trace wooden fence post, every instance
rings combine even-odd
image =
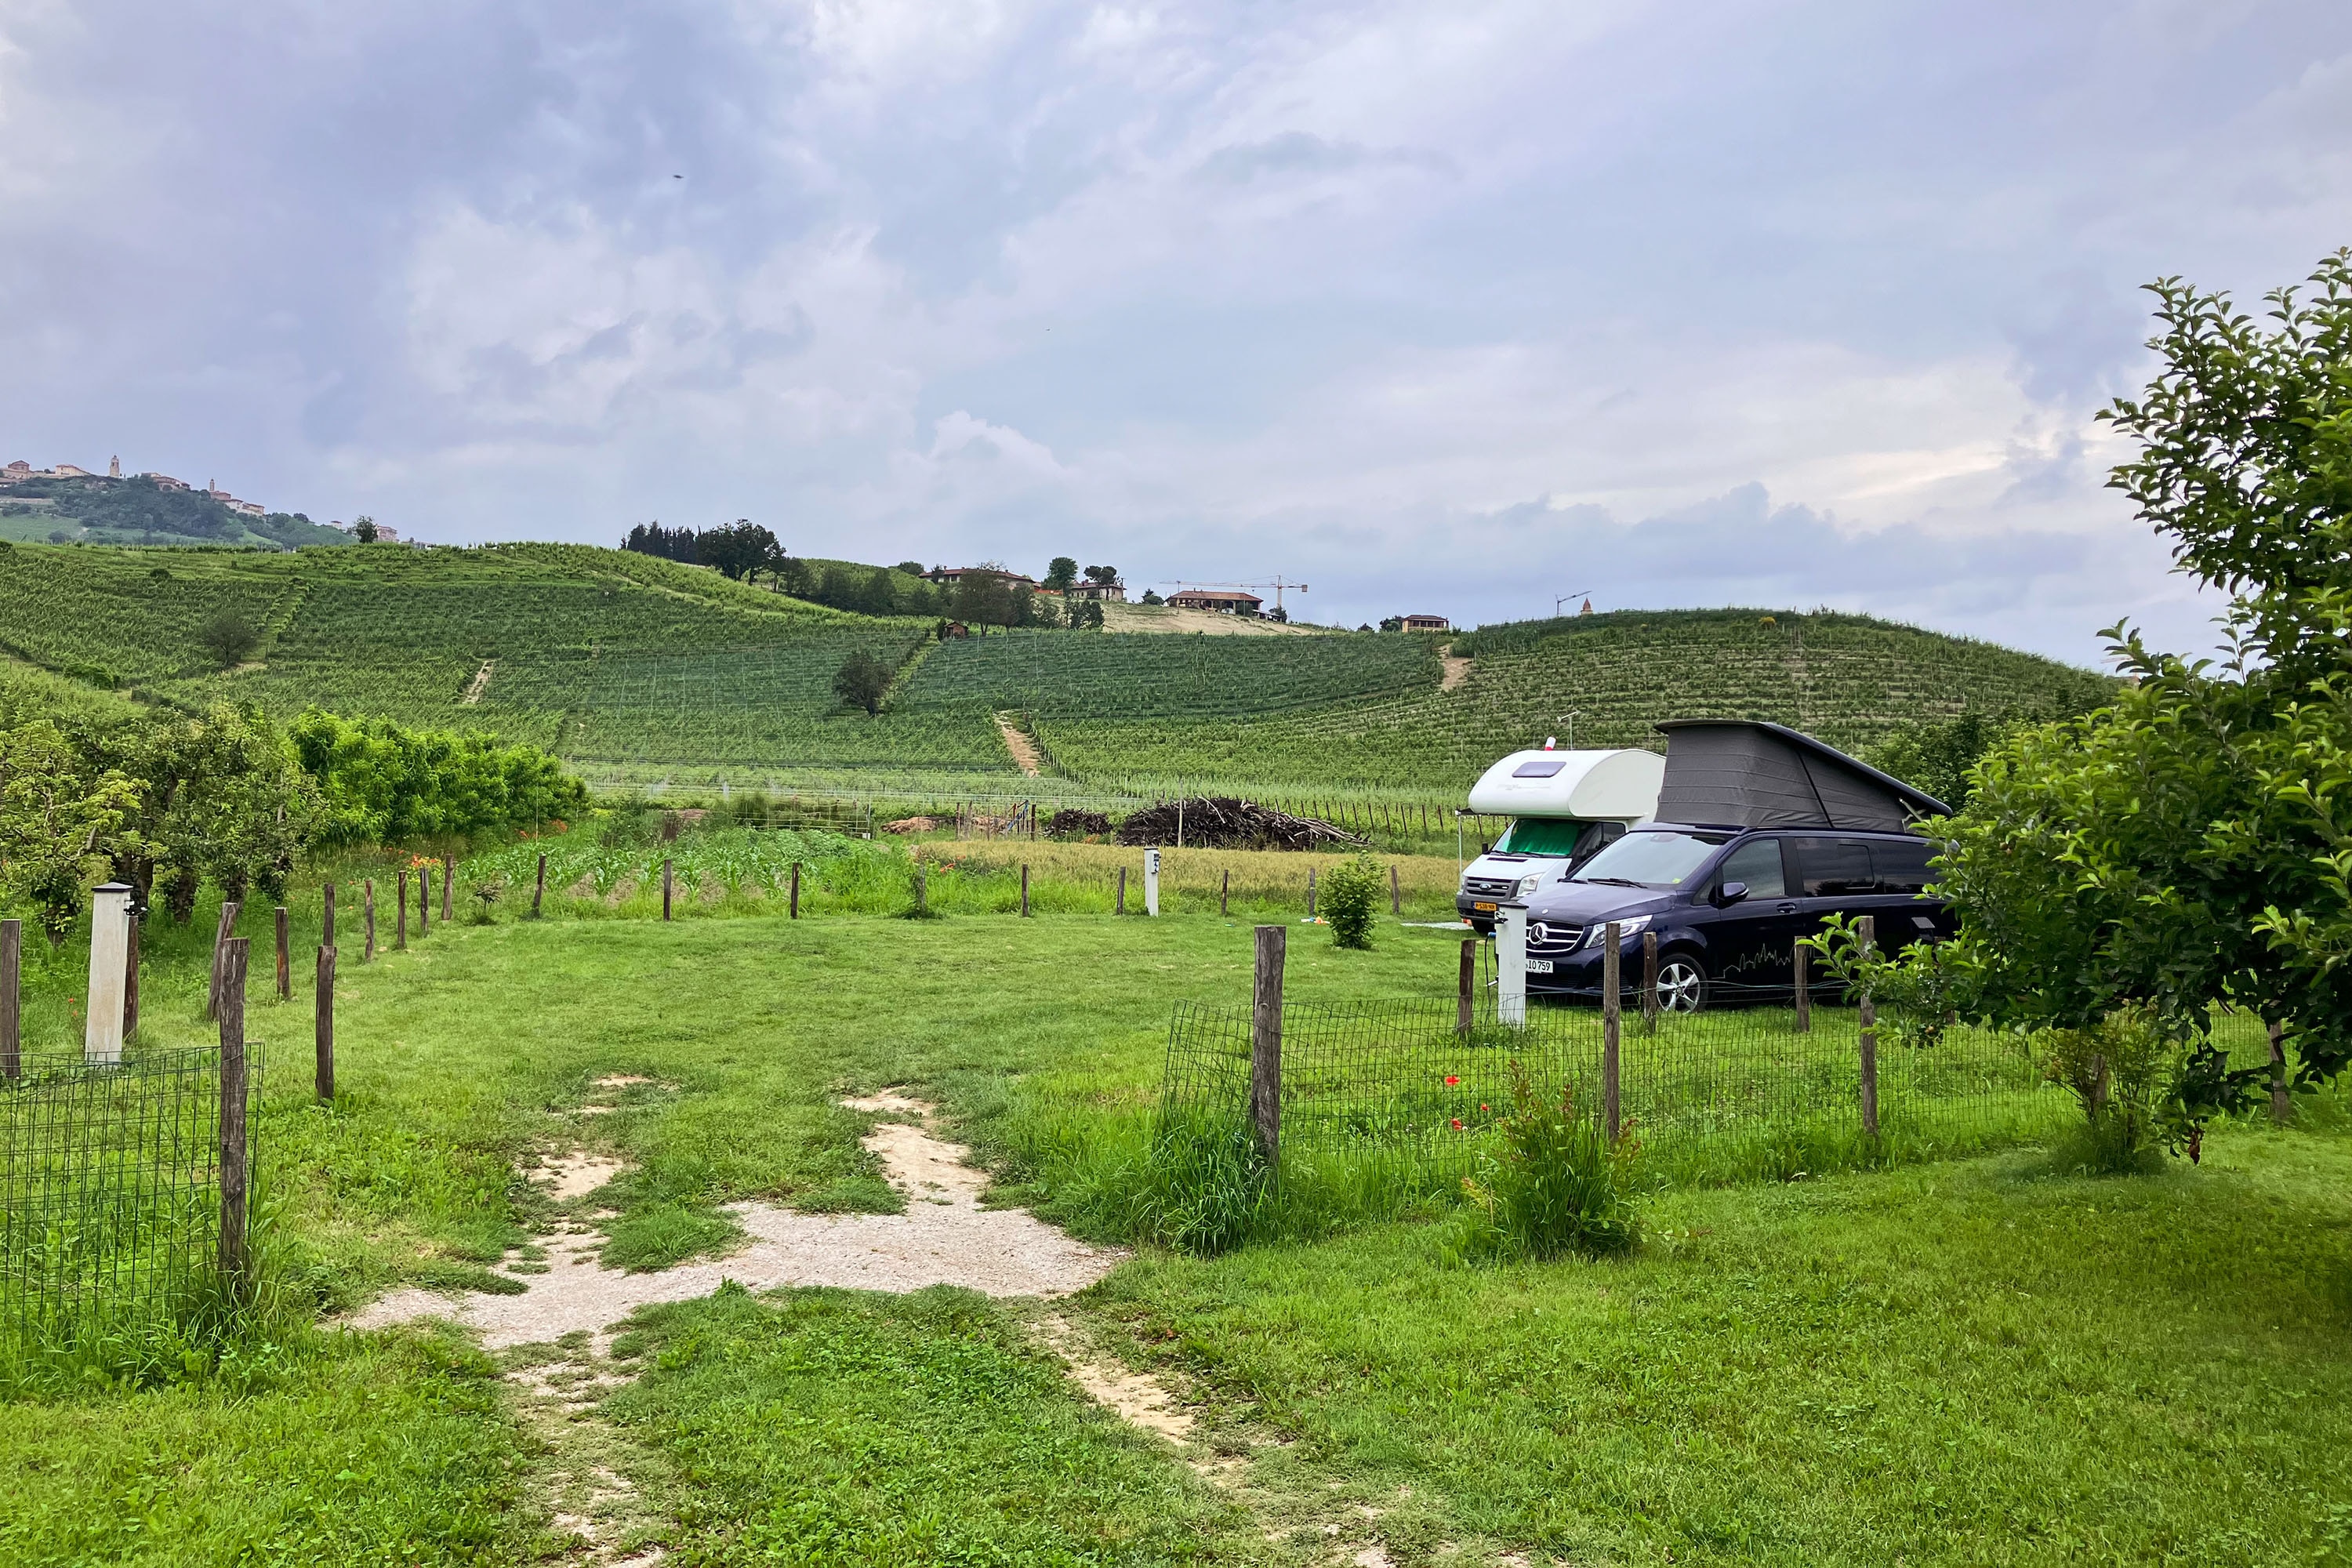
[[[444,870],[441,889],[441,917],[446,923],[452,917],[452,904],[454,886],[454,856],[445,856],[443,859]]]
[[[247,1065],[244,1018],[248,943],[244,938],[225,939],[219,950],[220,983],[218,988],[219,1067],[218,1141],[219,1212],[218,1265],[233,1289],[241,1287],[247,1271]]]
[[[1811,1028],[1810,965],[1810,949],[1804,937],[1794,941],[1792,956],[1793,985],[1792,997],[1795,1013],[1795,1033],[1809,1033]]]
[[[1392,863],[1389,868],[1391,899],[1391,911],[1393,916],[1401,916],[1401,887],[1397,867]]]
[[[1622,1015],[1622,929],[1619,921],[1605,923],[1602,943],[1601,987],[1603,1037],[1602,1063],[1603,1117],[1607,1139],[1613,1144],[1619,1138],[1622,1126],[1621,1068],[1620,1051]]]
[[[1866,985],[1859,997],[1859,1048],[1860,1094],[1863,1126],[1865,1136],[1875,1140],[1879,1135],[1879,1105],[1874,1002]],[[1874,948],[1874,916],[1862,916],[1855,922],[1863,955],[1866,961]]]
[[[394,951],[405,951],[407,944],[407,871],[404,868],[397,872]]]
[[[274,911],[274,931],[276,945],[276,959],[275,976],[278,1000],[290,1000],[289,918],[287,907],[278,905]]]
[[[666,857],[662,864],[661,906],[663,921],[667,921],[673,918],[674,879],[674,861]]]
[[[1641,1001],[1645,1033],[1654,1034],[1658,1026],[1660,1008],[1658,987],[1658,948],[1657,936],[1655,931],[1645,931],[1643,934],[1643,961]]]
[[[219,1016],[222,979],[223,953],[226,943],[230,941],[240,905],[236,900],[225,900],[221,906],[212,959],[211,974],[205,1015],[206,1021],[216,1021]]]
[[[418,934],[421,939],[429,933],[432,876],[433,866],[428,862],[417,868],[418,886]]]
[[[1287,931],[1280,925],[1255,927],[1250,1103],[1253,1127],[1259,1153],[1269,1167],[1278,1164],[1281,1103],[1281,1055],[1284,973]]]
[[[789,900],[789,914],[791,919],[797,920],[800,915],[802,865],[796,861],[792,864]]]
[[[1475,983],[1477,939],[1465,938],[1461,941],[1460,951],[1457,997],[1457,1031],[1465,1034],[1472,1028],[1474,1021],[1474,997]]]
[[[2270,1089],[2270,1110],[2274,1122],[2284,1123],[2291,1120],[2292,1110],[2283,1040],[2283,1020],[2273,1019],[2266,1021],[2271,1070]]]
[[[334,1096],[334,991],[338,952],[334,946],[321,945],[317,952],[314,1026],[316,1061],[316,1094],[320,1100],[331,1100]]]
[[[1021,865],[1021,874],[1020,913],[1023,918],[1028,918],[1030,914],[1030,868],[1025,862]]]
[[[1310,867],[1307,873],[1306,900],[1306,910],[1307,917],[1311,919],[1316,915],[1316,905],[1317,879],[1315,868]]]
[[[376,952],[375,907],[373,878],[363,880],[362,915],[363,933],[362,963],[372,963]]]
[[[21,1015],[20,994],[21,951],[21,920],[0,920],[0,1077],[14,1081],[21,1076]]]
[[[547,856],[542,850],[538,857],[537,870],[531,909],[531,919],[540,918],[546,878]]]
[[[321,943],[325,945],[333,946],[336,939],[335,884],[328,883],[323,886]]]
[[[1127,868],[1123,865],[1118,868],[1117,889],[1115,910],[1116,914],[1124,915],[1126,911]]]
[[[1229,915],[1230,882],[1230,867],[1223,869],[1221,883],[1220,904],[1220,918]]]

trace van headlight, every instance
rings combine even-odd
[[[1621,938],[1637,933],[1650,923],[1651,916],[1644,915],[1622,919],[1617,921]],[[1590,932],[1583,945],[1589,947],[1599,945],[1602,942],[1608,922],[1597,921],[1590,928]]]
[[[1523,896],[1531,894],[1537,891],[1542,881],[1541,874],[1529,874],[1520,879],[1517,885],[1518,893]]]

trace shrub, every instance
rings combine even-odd
[[[1376,909],[1384,879],[1380,866],[1368,855],[1360,855],[1332,871],[1324,884],[1320,910],[1334,932],[1335,944],[1342,948],[1370,949]]]
[[[1626,1252],[1640,1244],[1640,1222],[1623,1191],[1622,1166],[1633,1148],[1629,1138],[1612,1149],[1597,1120],[1579,1113],[1565,1085],[1557,1106],[1538,1096],[1524,1063],[1515,1058],[1510,1067],[1514,1110],[1500,1123],[1507,1149],[1499,1163],[1490,1163],[1484,1182],[1465,1177],[1459,1251],[1467,1256],[1548,1259],[1573,1252],[1591,1257]]]
[[[861,649],[851,653],[844,661],[835,677],[834,690],[844,705],[863,710],[870,715],[877,714],[891,682],[891,668],[871,653]]]
[[[2174,1089],[2182,1058],[2181,1045],[2163,1029],[2153,1009],[2136,1004],[2115,1010],[2098,1023],[2084,1028],[2053,1028],[2043,1032],[2045,1077],[2074,1090],[2084,1112],[2084,1124],[2059,1149],[2062,1163],[2092,1174],[2139,1173],[2160,1166],[2164,1144],[2185,1142],[2194,1148],[2196,1131],[2179,1112]]]

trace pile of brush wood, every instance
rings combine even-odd
[[[1192,797],[1140,809],[1127,816],[1118,831],[1118,841],[1124,845],[1298,850],[1362,847],[1369,841],[1322,820],[1295,816],[1265,805],[1234,797]]]
[[[1094,836],[1108,836],[1114,829],[1108,816],[1101,813],[1068,808],[1058,810],[1045,821],[1044,831],[1049,838],[1080,838]]]

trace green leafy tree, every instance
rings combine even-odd
[[[242,611],[232,606],[224,606],[214,611],[201,625],[198,634],[199,644],[225,668],[238,665],[250,656],[260,641],[260,630]]]
[[[379,532],[374,520],[370,515],[362,514],[354,521],[353,531],[356,540],[362,543],[378,542]]]
[[[1076,583],[1079,573],[1078,563],[1073,557],[1056,555],[1050,563],[1048,571],[1042,583],[1045,587],[1059,592],[1067,590]]]
[[[135,802],[135,786],[121,773],[96,766],[52,721],[37,720],[0,734],[0,895],[28,901],[53,944],[64,940],[85,904],[86,890],[107,875],[114,851],[126,841],[122,831]]]
[[[501,745],[494,733],[415,730],[383,720],[352,721],[312,708],[289,725],[289,738],[299,765],[319,794],[316,841],[331,844],[399,844],[508,829],[534,828],[579,817],[589,806],[584,784],[563,772],[556,757],[533,745]]]
[[[2013,716],[1993,718],[1973,709],[1948,720],[1902,722],[1864,757],[1874,766],[1958,808],[1965,805],[1974,788],[1970,773],[1983,755],[2022,720]]]
[[[1378,903],[1383,890],[1384,878],[1381,868],[1369,855],[1360,854],[1333,869],[1324,882],[1319,910],[1333,931],[1335,945],[1351,949],[1370,949]]]
[[[785,552],[772,530],[740,518],[734,523],[700,531],[694,540],[698,562],[714,568],[731,579],[747,581],[757,572],[778,572],[786,559]]]
[[[1108,587],[1120,582],[1118,568],[1108,565],[1088,565],[1084,568],[1084,575],[1089,583],[1100,587]]]
[[[834,688],[836,695],[845,705],[860,709],[871,715],[877,714],[890,685],[892,672],[887,665],[870,652],[861,649],[852,652],[845,660],[835,676]]]
[[[2275,290],[2264,322],[2171,279],[2157,283],[2159,371],[2143,398],[2120,400],[2107,414],[2140,447],[2111,478],[2170,545],[2182,569],[2230,593],[2231,656],[2217,665],[2155,652],[2120,626],[2110,633],[2116,659],[2133,679],[2107,706],[2079,718],[2022,728],[1990,748],[1974,767],[1969,807],[1946,826],[1940,878],[1961,920],[1958,938],[1936,959],[1960,975],[1958,1001],[1978,1016],[2089,1038],[2127,1018],[2182,1048],[2171,1096],[2191,1148],[2197,1121],[2247,1100],[2262,1070],[2231,1068],[2207,1037],[2214,1005],[2252,1011],[2272,1026],[2273,1107],[2285,1110],[2290,1051],[2298,1087],[2333,1079],[2352,1058],[2352,251],[2323,261],[2308,291]]]

